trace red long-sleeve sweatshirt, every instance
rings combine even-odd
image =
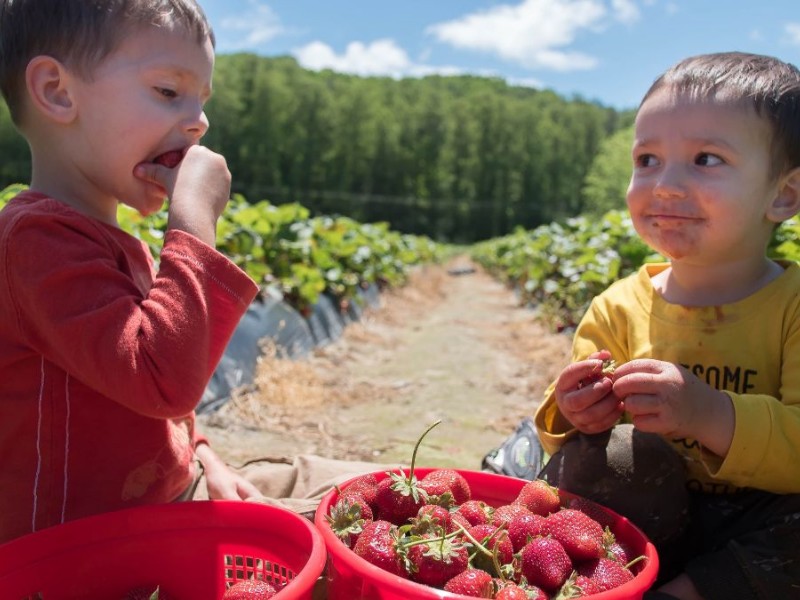
[[[139,505],[172,501],[181,494],[194,479],[194,411],[234,329],[258,290],[254,282],[223,255],[186,232],[170,230],[165,237],[157,273],[148,246],[122,230],[87,217],[50,198],[28,191],[15,198],[0,212],[0,543],[78,517]]]

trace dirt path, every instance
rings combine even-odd
[[[545,388],[569,358],[569,338],[546,330],[530,310],[518,307],[513,293],[463,257],[442,266],[427,267],[416,272],[407,286],[383,295],[381,308],[367,312],[360,322],[348,326],[342,339],[317,351],[309,359],[300,361],[277,360],[268,351],[261,363],[253,390],[239,394],[215,414],[199,417],[200,425],[219,453],[233,464],[257,457],[306,454],[389,463],[408,463],[416,438],[435,420],[443,421],[426,439],[419,453],[418,464],[477,469],[484,454],[504,440],[524,415],[532,413]],[[473,273],[448,274],[473,269]]]

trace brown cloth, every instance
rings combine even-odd
[[[372,472],[379,472],[398,468],[401,465],[391,465],[369,462],[336,460],[313,455],[300,455],[293,457],[278,456],[253,459],[241,466],[232,468],[257,487],[264,494],[262,498],[251,500],[284,508],[312,519],[320,501],[333,487],[357,476]],[[205,477],[201,477],[192,499],[196,500],[208,499]]]

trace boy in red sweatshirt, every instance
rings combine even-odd
[[[195,0],[87,2],[83,0],[0,0],[0,88],[16,125],[29,144],[32,156],[31,188],[15,197],[0,214],[0,543],[72,519],[112,510],[188,498],[203,465],[211,498],[245,498],[259,494],[255,488],[227,468],[195,430],[194,410],[237,324],[257,292],[255,282],[214,248],[216,223],[230,196],[230,175],[223,157],[197,144],[210,126],[202,109],[211,94],[215,37]],[[116,219],[118,204],[126,204],[144,215],[158,211],[167,197],[170,203],[167,230],[158,266],[144,244],[120,229]]]

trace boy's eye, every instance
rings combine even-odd
[[[654,155],[650,154],[641,154],[634,157],[635,166],[640,167],[650,167],[654,166],[658,164],[658,162]]]
[[[695,159],[695,163],[700,166],[715,166],[723,163],[724,161],[719,157],[713,154],[709,153],[699,153]]]
[[[177,97],[177,93],[173,90],[168,88],[156,87],[155,90],[161,95],[167,98],[171,99]]]

